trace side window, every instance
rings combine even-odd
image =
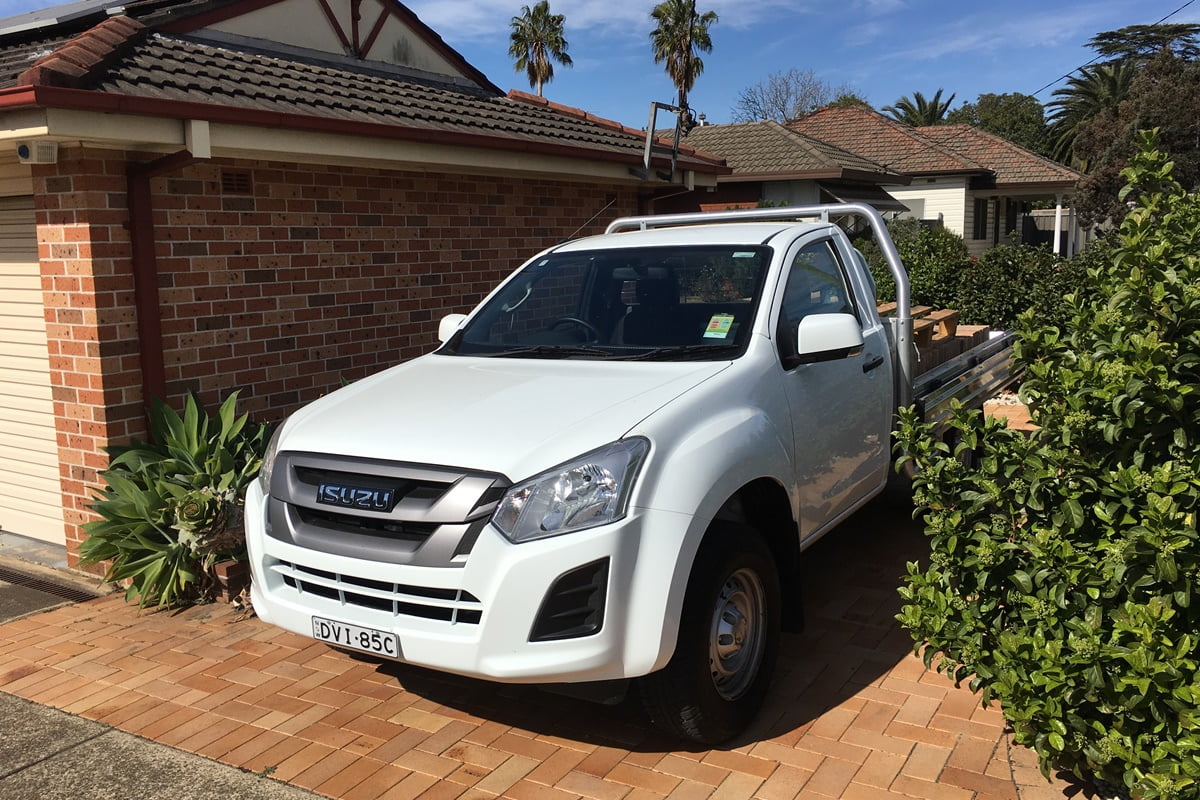
[[[831,241],[825,240],[806,246],[798,253],[791,266],[784,294],[781,322],[794,332],[795,325],[806,316],[813,314],[838,313],[855,313],[854,305],[839,259]]]

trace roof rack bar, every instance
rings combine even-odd
[[[899,372],[896,388],[898,405],[902,407],[911,404],[915,355],[909,279],[882,217],[876,209],[864,203],[839,203],[786,207],[626,217],[614,220],[606,229],[606,234],[628,231],[697,224],[799,220],[815,218],[827,222],[831,215],[847,215],[861,217],[869,223],[895,282],[897,310],[895,320],[896,347]]]

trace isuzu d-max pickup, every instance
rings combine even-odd
[[[339,389],[292,414],[275,433],[259,480],[245,497],[254,609],[262,620],[343,648],[490,681],[552,684],[636,681],[651,716],[683,737],[714,744],[738,733],[756,715],[771,677],[779,636],[801,619],[797,566],[803,550],[882,490],[890,473],[891,433],[896,406],[915,402],[929,414],[943,413],[951,398],[976,403],[1007,379],[1008,341],[991,340],[916,380],[908,280],[881,218],[868,205],[844,204],[616,220],[605,234],[567,242],[539,253],[513,273],[469,314],[443,318],[436,351]],[[896,315],[880,318],[870,272],[834,219],[872,227],[898,286]]]

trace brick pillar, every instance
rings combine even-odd
[[[33,182],[53,399],[58,441],[68,557],[73,566],[77,561],[75,550],[84,537],[81,524],[97,517],[87,508],[108,458],[102,448],[145,436],[141,404],[136,325],[132,288],[124,155],[100,150],[69,148],[61,150],[58,164],[34,167]]]

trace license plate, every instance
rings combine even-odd
[[[398,637],[392,633],[317,617],[312,617],[313,635],[315,639],[329,643],[391,658],[399,658]]]

